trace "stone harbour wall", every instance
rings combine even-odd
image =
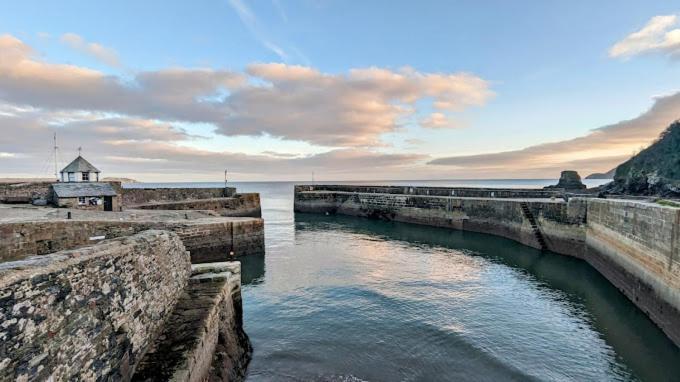
[[[0,203],[29,203],[34,199],[43,199],[47,200],[50,192],[50,186],[51,182],[28,182],[24,183],[0,183]]]
[[[210,221],[192,222],[167,227],[178,233],[183,242],[191,254],[192,263],[201,263],[225,261],[238,256],[244,256],[264,253],[264,223],[262,219],[250,218],[232,218],[232,220],[212,219]]]
[[[588,201],[588,227],[586,239],[588,261],[633,301],[662,328],[671,339],[680,345],[680,209],[628,201],[594,199]]]
[[[251,357],[252,347],[248,338],[243,330],[241,293],[240,262],[220,262],[192,266],[193,274],[187,287],[181,295],[174,311],[168,320],[162,333],[151,347],[137,369],[132,381],[238,381],[244,378],[247,365]]]
[[[313,191],[304,191],[295,193],[295,212],[336,213],[450,228],[493,234],[515,240],[532,247],[542,248],[522,210],[522,200],[498,198],[474,198],[438,196],[368,193]],[[548,248],[556,252],[568,254],[575,243],[582,246],[583,236],[585,232],[585,205],[573,199],[568,204],[560,200],[539,199],[527,204],[533,214],[545,227],[542,232]]]
[[[536,248],[542,247],[527,215],[528,211],[545,243],[547,249],[557,253],[581,258],[593,266],[655,322],[676,344],[680,345],[680,210],[638,201],[574,197],[566,201],[558,199],[516,198],[516,194],[508,198],[486,198],[405,194],[400,192],[379,193],[377,188],[369,192],[341,191],[328,191],[336,186],[315,186],[312,192],[307,185],[295,188],[295,212],[336,213],[481,232],[506,237]],[[372,187],[355,187],[360,191]],[[351,185],[341,189],[354,190]]]
[[[34,257],[14,262],[0,263],[0,380],[24,381],[33,380],[129,380],[135,368],[173,310],[188,281],[191,272],[189,257],[178,235],[167,231],[147,231],[136,235],[107,241],[93,246]]]
[[[259,194],[255,193],[247,193],[243,194],[236,194],[232,197],[201,199],[144,204],[135,206],[136,209],[159,210],[211,210],[215,211],[222,216],[247,217],[261,217],[261,207]]]
[[[427,187],[405,186],[368,186],[346,185],[307,185],[301,186],[299,185],[295,187],[295,192],[313,191],[318,192],[322,191],[343,192],[369,193],[392,194],[435,196],[473,197],[492,198],[541,198],[562,197],[564,190],[516,189],[486,188],[462,187]]]
[[[218,188],[122,188],[122,203],[124,207],[131,208],[136,206],[155,203],[174,202],[216,198],[233,197],[236,193],[236,189],[232,187],[220,187]]]
[[[261,218],[207,218],[194,220],[146,221],[88,220],[62,220],[30,221],[0,224],[0,262],[18,260],[30,256],[47,254],[52,252],[84,246],[105,239],[127,236],[149,229],[165,229],[177,233],[195,262],[222,261],[228,259],[230,251],[236,256],[264,253],[264,224]]]

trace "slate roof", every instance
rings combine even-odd
[[[81,156],[79,156],[63,169],[61,171],[62,173],[75,172],[91,172],[100,173],[100,171],[90,163]]]
[[[56,183],[51,185],[57,197],[63,198],[80,197],[116,196],[117,196],[117,193],[109,183],[87,182],[80,182],[76,183]]]

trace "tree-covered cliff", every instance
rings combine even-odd
[[[680,120],[670,125],[653,144],[617,167],[613,183],[609,185],[608,190],[617,193],[651,195],[680,196]]]

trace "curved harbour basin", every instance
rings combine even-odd
[[[579,259],[542,252],[496,236],[429,227],[340,216],[292,214],[292,185],[283,183],[240,184],[238,188],[261,193],[266,224],[267,256],[241,258],[245,329],[253,342],[254,352],[247,381],[525,381],[530,380],[553,381],[674,381],[680,376],[680,350],[638,309],[594,269]]]

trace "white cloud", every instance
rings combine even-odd
[[[680,57],[680,35],[679,20],[677,15],[663,15],[654,17],[641,29],[631,34],[611,47],[609,51],[610,57],[619,58],[626,58],[638,55],[654,53],[665,55],[675,58]]]
[[[89,42],[85,41],[81,36],[73,33],[66,33],[61,36],[60,41],[73,49],[88,55],[105,64],[114,67],[120,67],[121,64],[116,51],[110,48],[105,47],[97,43]]]
[[[421,126],[428,128],[438,129],[443,128],[448,128],[452,127],[452,124],[445,114],[438,112],[436,112],[431,114],[421,122]]]
[[[214,126],[217,132],[226,136],[244,135],[255,136],[266,134],[279,138],[306,142],[327,147],[382,146],[381,135],[399,130],[407,117],[416,112],[416,104],[428,103],[438,112],[465,110],[469,107],[482,105],[494,95],[487,81],[468,73],[422,73],[409,68],[394,70],[379,68],[354,69],[345,74],[326,74],[313,68],[282,64],[252,64],[242,73],[225,70],[173,68],[139,73],[132,79],[125,79],[78,66],[47,63],[36,58],[30,47],[12,36],[6,35],[0,38],[0,99],[8,104],[51,110],[78,111],[115,114],[130,117],[170,122],[204,123]]]

